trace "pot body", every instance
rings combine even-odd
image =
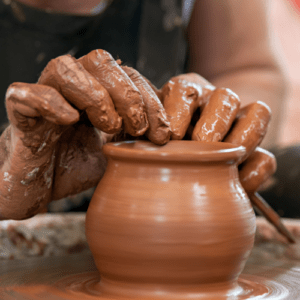
[[[101,277],[101,286],[116,291],[138,293],[136,286],[144,287],[139,289],[147,293],[154,287],[153,293],[158,290],[168,290],[180,287],[185,291],[194,290],[201,291],[201,286],[220,284],[227,288],[232,288],[243,268],[253,246],[255,230],[255,216],[251,205],[238,179],[238,172],[236,164],[236,157],[214,160],[209,158],[187,161],[184,151],[178,154],[178,159],[164,159],[164,154],[159,159],[147,158],[149,153],[146,142],[136,142],[143,144],[144,155],[127,157],[106,151],[108,162],[106,173],[97,188],[89,206],[86,219],[86,231],[87,239]],[[175,141],[172,143],[193,143],[191,142]]]

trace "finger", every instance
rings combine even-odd
[[[204,98],[204,90],[202,86],[197,83],[186,80],[191,78],[191,76],[180,75],[170,79],[163,87],[162,89],[163,105],[169,119],[172,133],[171,138],[175,140],[181,140],[184,136],[190,124],[193,115],[197,108],[203,104]]]
[[[103,86],[72,57],[69,55],[64,55],[51,60],[42,73],[38,83],[51,86],[58,90],[67,100],[81,110],[86,110],[89,119],[94,126],[103,131],[109,133],[115,133],[120,130],[122,123],[120,116],[115,111],[113,103],[108,93]]]
[[[222,140],[227,133],[235,118],[238,112],[240,105],[240,100],[238,96],[229,89],[223,88],[218,88],[212,92],[211,96],[201,115],[199,120],[196,124],[192,136],[193,140],[209,142],[218,142]]]
[[[79,61],[88,72],[94,76],[97,80],[108,92],[112,99],[118,113],[123,118],[124,126],[124,130],[133,136],[138,136],[145,133],[149,126],[142,97],[139,91],[127,75],[109,53],[103,50],[94,50],[87,55],[79,59]]]
[[[255,150],[240,167],[239,175],[240,181],[243,187],[247,193],[253,193],[257,191],[262,184],[266,182],[267,179],[275,173],[277,165],[276,160],[273,154],[259,147],[258,146]]]
[[[149,124],[149,128],[145,134],[153,143],[161,145],[167,143],[169,140],[171,135],[170,126],[163,106],[158,98],[155,93],[145,80],[139,73],[139,72],[129,67],[123,66],[122,68],[125,72],[130,78],[140,92],[143,98]]]
[[[151,83],[151,81],[147,79],[147,78],[142,75],[140,75],[147,83],[155,93],[158,98],[160,101],[161,103],[162,101],[162,91],[155,86],[155,85]]]
[[[202,101],[200,102],[206,103],[207,98],[215,88],[211,83],[197,73],[185,73],[187,74],[182,74],[175,77],[181,80],[184,80],[188,82],[193,83],[201,87],[202,89],[201,95],[200,96]]]
[[[232,143],[246,148],[246,153],[242,160],[243,161],[248,157],[261,142],[266,134],[269,122],[271,118],[271,110],[264,102],[258,101],[244,107],[239,111],[231,129],[227,136],[225,137],[224,142]]]
[[[68,125],[73,124],[79,120],[79,114],[54,88],[47,86],[36,84],[21,83],[17,82],[10,85],[6,94],[6,104],[9,118],[12,123],[16,125],[30,126],[36,123],[27,118],[31,118],[42,117],[51,122],[58,125]]]
[[[278,215],[268,204],[256,191],[275,173],[276,169],[276,160],[273,154],[261,148],[257,147],[255,150],[248,158],[240,167],[239,175],[241,184],[247,193],[252,204],[261,214],[265,216],[268,221],[276,227],[278,231],[284,235],[290,242],[294,243],[295,241],[293,235],[289,232],[281,221]]]
[[[159,100],[162,102],[162,94],[161,90],[157,88],[154,84],[144,76],[140,74],[139,74],[146,82],[151,88],[155,93]],[[128,76],[129,76],[124,68],[124,66],[121,66],[122,62],[120,59],[117,59],[116,61],[118,65],[120,65],[124,71],[125,71]]]

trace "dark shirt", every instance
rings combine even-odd
[[[166,30],[163,26],[164,18],[169,12],[165,9],[170,9],[177,14],[181,15],[181,0],[172,0],[173,5],[168,8],[164,8],[160,0],[114,0],[110,6],[101,15],[93,16],[76,16],[50,13],[11,1],[9,6],[0,1],[0,117],[0,125],[7,121],[4,99],[7,88],[13,82],[19,82],[35,83],[49,60],[68,53],[77,57],[84,55],[95,49],[104,49],[112,54],[115,59],[120,58],[124,64],[135,67],[155,84],[160,85],[177,73],[181,73],[185,55],[182,36],[182,28],[175,27]]]
[[[0,114],[1,124],[6,118],[6,113],[3,100],[8,86],[13,82],[18,81],[32,83],[36,82],[41,72],[44,68],[49,60],[60,55],[69,53],[78,57],[83,55],[94,49],[102,48],[108,51],[115,57],[119,57],[123,59],[130,65],[135,66],[137,57],[138,34],[141,11],[141,2],[134,0],[127,1],[115,0],[102,16],[85,17],[55,14],[51,14],[46,12],[23,5],[14,3],[13,5],[8,6],[0,2],[0,91],[1,100]]]

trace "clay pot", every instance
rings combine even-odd
[[[146,296],[155,299],[189,299],[208,291],[222,291],[227,295],[238,290],[237,279],[243,269],[253,245],[255,230],[255,216],[251,205],[239,181],[236,162],[245,152],[244,147],[236,147],[228,143],[211,143],[188,141],[172,141],[164,146],[158,146],[146,141],[114,143],[105,145],[103,150],[108,158],[107,170],[97,188],[89,206],[86,218],[86,233],[88,242],[101,277],[98,287],[104,294],[122,295],[126,298],[135,297],[141,298]]]

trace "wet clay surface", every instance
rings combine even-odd
[[[91,254],[81,254],[62,257],[36,258],[30,258],[22,260],[0,262],[0,296],[2,300],[13,299],[98,299],[114,299],[106,297],[98,291],[100,277],[98,273]],[[258,218],[256,240],[254,247],[238,283],[241,288],[235,299],[258,299],[285,300],[298,299],[300,295],[299,281],[300,277],[300,250],[299,243],[294,245],[288,245],[265,220]],[[300,226],[299,221],[293,221],[283,220],[287,227],[296,236],[298,243],[300,239]],[[228,297],[217,295],[213,298],[205,298],[204,294],[194,299],[228,300]]]
[[[194,141],[171,141],[163,146],[158,146],[146,141],[106,144],[103,148],[104,153],[108,158],[107,170],[95,192],[88,209],[86,219],[86,236],[97,267],[102,277],[101,285],[96,286],[99,292],[112,297],[143,298],[155,298],[157,294],[155,286],[159,286],[162,293],[160,299],[186,299],[189,294],[196,296],[217,291],[219,295],[238,293],[236,281],[243,269],[253,245],[255,230],[255,215],[248,199],[239,182],[236,163],[245,152],[244,148],[225,143],[210,143]]]

